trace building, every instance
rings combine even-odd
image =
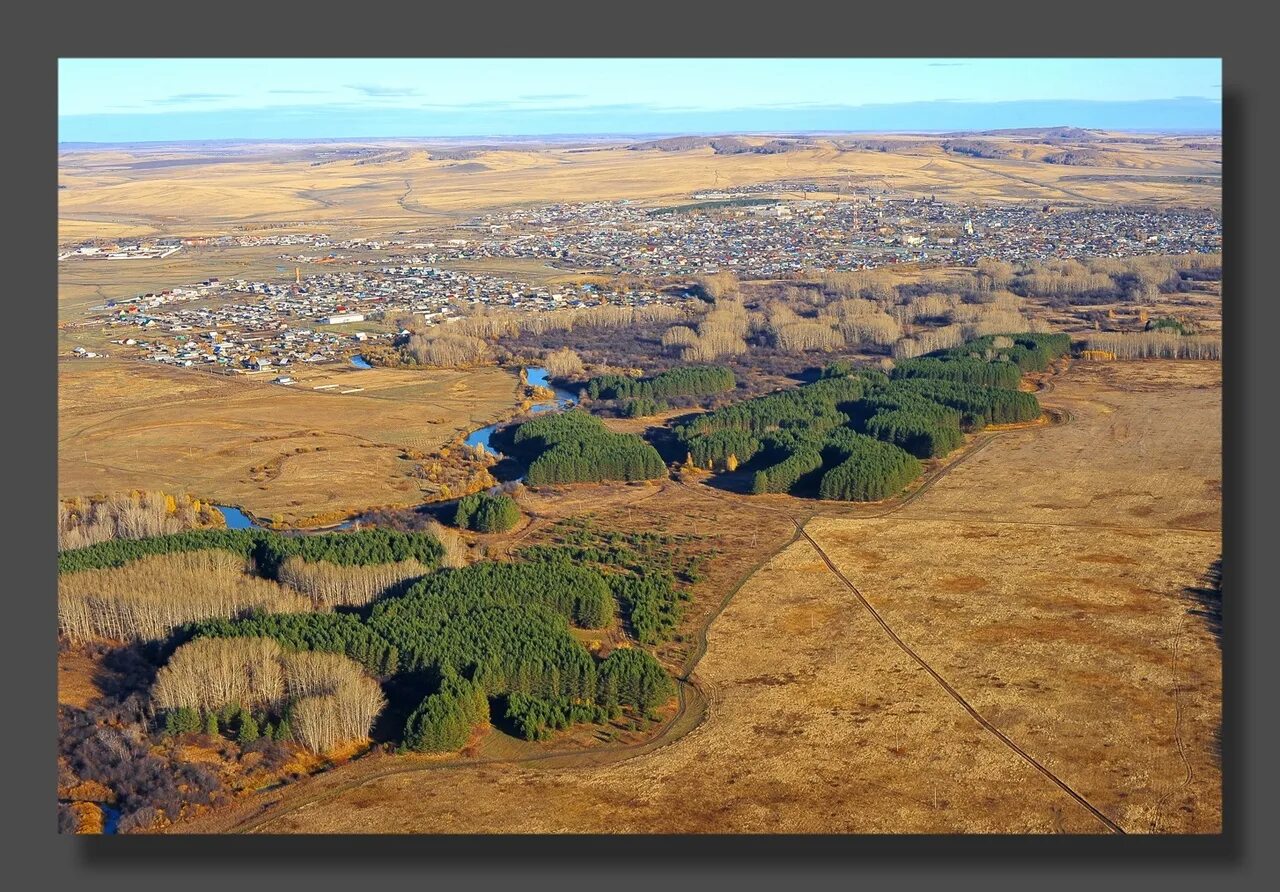
[[[351,312],[345,312],[343,313],[337,313],[324,317],[320,320],[322,324],[338,324],[364,321],[364,314]]]

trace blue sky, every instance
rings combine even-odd
[[[458,59],[64,59],[59,62],[59,137],[61,141],[122,141],[256,138],[313,138],[588,134],[808,130],[941,130],[1058,125],[1212,130],[1220,125],[1221,63],[1218,59],[533,59],[510,60]]]

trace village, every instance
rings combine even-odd
[[[1155,253],[1194,253],[1221,249],[1221,216],[1211,211],[1112,207],[1068,209],[1022,205],[998,206],[964,205],[928,199],[883,199],[873,195],[864,200],[749,200],[750,204],[704,207],[693,205],[646,210],[628,202],[598,202],[485,215],[472,222],[472,228],[489,230],[487,239],[439,247],[431,259],[537,258],[573,269],[605,269],[638,274],[695,274],[727,269],[749,278],[770,278],[809,269],[847,270],[907,261],[973,264],[982,256],[1017,262]]]
[[[218,367],[236,372],[288,368],[291,364],[345,361],[367,341],[389,341],[408,332],[395,322],[413,315],[424,325],[447,325],[480,308],[540,312],[602,305],[641,306],[670,299],[656,292],[642,289],[605,290],[593,284],[546,287],[514,282],[499,277],[428,267],[421,258],[410,258],[397,265],[385,265],[366,271],[326,271],[303,278],[298,268],[291,284],[211,278],[195,284],[146,294],[131,302],[109,301],[93,308],[79,327],[101,327],[119,334],[111,341],[145,360],[186,367]],[[73,358],[98,358],[104,355],[79,347],[72,350]],[[350,331],[350,326],[368,322],[367,330]]]

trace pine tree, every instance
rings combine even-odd
[[[239,730],[237,736],[237,742],[243,746],[251,743],[255,741],[260,737],[260,733],[258,723],[249,711],[244,711],[241,715]]]
[[[229,729],[241,712],[241,708],[239,704],[235,703],[229,703],[223,707],[218,717],[222,726]]]
[[[206,718],[205,729],[205,734],[210,737],[219,737],[220,731],[217,714],[211,711]]]

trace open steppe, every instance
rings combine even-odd
[[[807,536],[798,539],[784,502],[759,507],[776,537],[756,549],[766,562],[740,587],[711,627],[693,679],[707,701],[705,721],[673,743],[612,762],[497,763],[373,776],[358,762],[300,784],[271,805],[183,828],[280,832],[1108,832],[1108,823],[1127,832],[1217,832],[1222,827],[1218,738],[1221,704],[1220,647],[1193,594],[1222,551],[1219,514],[1221,369],[1215,362],[1073,364],[1041,397],[1068,421],[988,436],[936,481],[896,509],[837,509],[801,522]],[[735,499],[694,484],[710,511]],[[859,593],[897,637],[895,641],[859,599]]]
[[[142,363],[101,360],[59,362],[59,489],[67,495],[154,488],[188,492],[203,499],[234,505],[267,519],[277,515],[287,524],[326,515],[336,519],[363,508],[422,503],[434,485],[412,476],[416,460],[405,452],[429,454],[466,432],[510,414],[518,404],[519,379],[495,367],[464,371],[370,370],[329,366],[288,372],[297,382],[288,387],[269,383],[277,372],[232,377]]]
[[[981,136],[982,146],[1003,157],[978,157],[942,149],[940,137],[877,137],[873,148],[851,139],[819,138],[780,154],[718,154],[706,145],[678,151],[636,150],[623,143],[580,146],[489,146],[465,152],[466,158],[447,157],[419,143],[385,144],[383,153],[315,162],[313,155],[296,148],[263,148],[237,156],[211,154],[197,147],[166,151],[142,146],[93,151],[64,151],[59,158],[59,239],[66,242],[89,236],[180,234],[270,224],[321,226],[335,230],[358,225],[362,234],[461,221],[472,213],[524,204],[621,199],[653,204],[685,199],[693,192],[767,182],[819,178],[835,193],[860,189],[962,201],[1088,203],[1146,202],[1206,206],[1220,206],[1221,148],[1203,138],[1111,136],[1106,143],[1088,142],[1076,147],[1005,136]],[[1046,163],[1074,147],[1075,163]]]

